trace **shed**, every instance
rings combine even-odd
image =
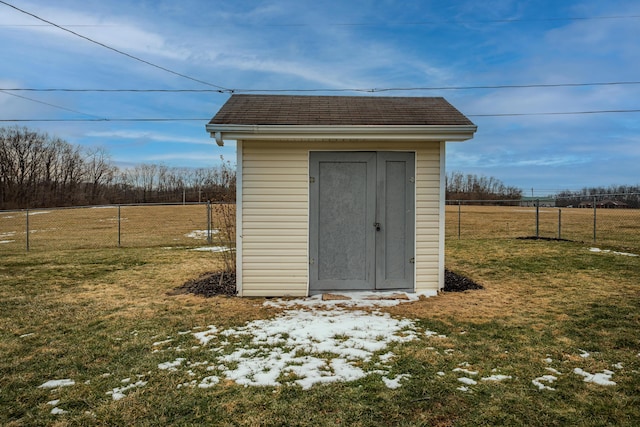
[[[305,296],[328,292],[392,290],[436,294],[444,285],[445,141],[463,141],[472,138],[477,127],[442,97],[314,96],[268,95],[237,95],[233,94],[205,128],[221,147],[225,140],[237,140],[237,288],[239,296]]]

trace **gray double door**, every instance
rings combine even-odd
[[[414,290],[414,286],[415,168],[415,152],[311,152],[309,157],[310,183],[310,293],[315,294],[328,291]]]

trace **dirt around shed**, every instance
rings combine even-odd
[[[196,279],[189,280],[181,286],[167,293],[171,295],[189,294],[200,295],[206,297],[212,297],[216,295],[236,296],[236,277],[235,273],[221,272],[206,272]],[[469,278],[446,269],[445,272],[445,281],[444,292],[462,292],[468,290],[474,290],[483,289],[482,285],[478,284]]]

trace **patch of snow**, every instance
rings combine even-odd
[[[579,356],[583,358],[587,358],[590,357],[590,353],[584,350],[580,349],[577,349],[582,353]]]
[[[389,352],[379,356],[379,360],[382,362],[387,362],[395,356],[392,352]]]
[[[178,366],[179,366],[186,360],[183,358],[178,358],[173,361],[169,362],[166,362],[158,364],[158,369],[172,371],[176,371]]]
[[[200,341],[201,345],[207,345],[210,340],[216,337],[218,330],[214,325],[209,325],[207,330],[200,332],[193,333],[193,336]]]
[[[68,413],[68,411],[61,409],[57,407],[55,407],[49,412],[53,415],[63,415]]]
[[[75,385],[75,381],[74,381],[70,379],[61,379],[57,380],[50,380],[37,387],[39,388],[50,389],[60,387],[71,386]]]
[[[443,338],[447,338],[446,335],[440,334],[437,332],[426,330],[425,333],[426,336],[429,337]]]
[[[167,340],[159,341],[152,343],[152,346],[160,346],[166,344],[167,344],[173,341],[173,339],[165,339]]]
[[[611,366],[617,369],[623,369],[623,364],[621,363],[616,363]]]
[[[440,371],[436,373],[438,376],[445,376],[446,374],[444,372]]]
[[[477,383],[478,382],[470,378],[464,377],[460,377],[462,378],[458,378],[458,381],[468,385],[476,385]]]
[[[468,392],[471,390],[467,387],[465,386],[461,386],[456,389],[463,392]]]
[[[387,388],[392,389],[396,389],[400,387],[401,386],[400,381],[405,378],[409,378],[411,376],[407,374],[401,374],[394,377],[396,378],[390,379],[386,377],[382,377],[382,380],[387,387]]]
[[[60,399],[57,399],[49,401],[45,404],[53,406],[57,406],[60,401]]]
[[[557,377],[550,375],[544,375],[542,376],[537,378],[533,380],[532,381],[533,385],[537,386],[539,390],[546,390],[555,391],[555,388],[550,387],[542,383],[543,381],[548,383],[552,383],[556,381]]]
[[[473,371],[462,368],[457,368],[453,369],[453,372],[460,372],[464,373],[468,375],[472,375],[473,376],[478,375],[478,371]]]
[[[228,341],[221,343],[223,348],[217,347],[217,353],[228,352],[217,357],[216,364],[206,370],[218,371],[226,378],[246,386],[278,386],[282,382],[299,384],[305,390],[316,384],[343,381],[353,381],[375,373],[363,369],[359,364],[369,361],[377,354],[385,350],[389,344],[407,342],[417,338],[414,322],[407,319],[396,319],[386,313],[357,311],[348,311],[337,308],[328,311],[304,310],[288,310],[273,319],[251,321],[242,327],[224,330],[218,333],[215,327],[193,335],[205,345],[216,336],[227,337]],[[388,362],[394,354],[388,351],[378,356],[378,365]],[[242,337],[248,337],[250,341],[243,347],[238,348],[235,342],[247,340]],[[387,371],[375,370],[379,373]]]
[[[207,239],[209,231],[207,230],[194,230],[184,235],[186,237],[198,240],[202,240]],[[221,231],[217,229],[214,229],[210,230],[211,235],[217,234]]]
[[[615,255],[624,256],[636,257],[640,256],[637,254],[608,250],[603,250],[598,248],[592,247],[593,248],[589,248],[589,251],[596,253],[611,253]]]
[[[124,392],[134,388],[144,387],[148,382],[140,380],[139,381],[127,385],[122,387],[115,388],[110,391],[106,392],[107,395],[111,395],[113,400],[115,401],[123,399],[125,396]]]
[[[216,252],[214,253],[222,252],[231,251],[232,249],[228,247],[222,246],[208,246],[204,247],[201,247],[190,249],[194,251],[211,252]]]
[[[35,335],[35,333],[25,333],[27,334],[20,335],[19,338],[23,338],[30,337]]]
[[[550,372],[556,375],[562,375],[562,373],[553,368],[547,367],[545,369]]]
[[[209,388],[214,386],[219,383],[219,378],[216,376],[208,376],[204,378],[203,378],[199,384],[198,383],[198,388]]]
[[[554,361],[550,358],[546,358],[542,360],[547,363],[551,363]]]
[[[481,381],[496,381],[496,382],[512,379],[512,377],[508,375],[496,374],[486,377],[481,378]]]
[[[350,299],[330,300],[322,301],[322,295],[315,295],[310,297],[290,299],[277,299],[265,301],[264,306],[277,308],[308,307],[312,308],[317,307],[389,307],[398,305],[402,303],[417,301],[422,297],[429,297],[437,295],[437,291],[427,291],[416,293],[393,292],[353,292],[339,293]],[[398,299],[392,297],[399,294],[407,297],[404,299]]]
[[[580,368],[575,368],[573,372],[584,377],[584,381],[600,385],[607,386],[612,386],[617,384],[611,380],[614,373],[608,370],[604,370],[600,373],[591,374],[585,371]]]
[[[15,240],[2,240],[1,239],[0,244],[6,244],[15,242]]]

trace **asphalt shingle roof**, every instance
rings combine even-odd
[[[302,96],[280,95],[243,95],[232,95],[210,122],[210,124],[229,125],[310,125],[358,126],[379,125],[387,126],[402,125],[449,125],[473,126],[472,122],[442,97],[385,97],[363,96]]]

